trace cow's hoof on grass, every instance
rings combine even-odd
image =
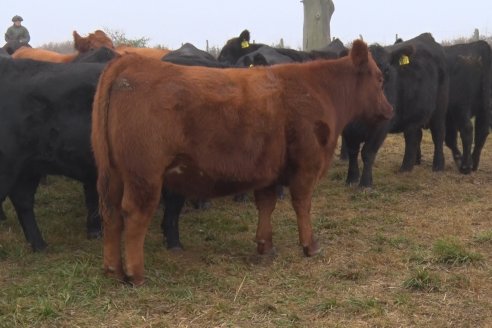
[[[465,174],[470,174],[472,171],[472,166],[461,166],[459,169],[460,173]]]
[[[273,243],[270,241],[263,240],[259,240],[258,242],[257,240],[257,253],[261,255],[266,255],[270,253],[274,250]]]
[[[145,278],[143,277],[126,276],[125,278],[125,282],[131,286],[134,287],[138,287],[142,286],[145,282]]]
[[[87,239],[91,240],[96,239],[101,239],[102,237],[102,232],[100,231],[88,231],[87,234]]]
[[[167,247],[167,250],[173,253],[178,253],[184,251],[184,250],[181,244],[179,244],[179,245]]]
[[[268,252],[264,253],[257,253],[251,256],[249,262],[255,265],[257,265],[268,266],[272,264],[274,260],[277,256],[277,251],[275,247],[271,247]]]
[[[303,248],[303,252],[306,257],[310,257],[315,255],[319,253],[321,249],[320,248],[318,241],[314,240],[309,246],[304,246]]]
[[[123,272],[110,267],[109,268],[105,268],[104,271],[105,276],[109,278],[123,283],[127,281],[127,278]]]
[[[43,241],[41,242],[39,242],[32,244],[31,245],[33,252],[40,252],[44,251],[47,247],[47,244]]]

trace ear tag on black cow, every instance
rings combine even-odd
[[[402,55],[399,60],[399,65],[402,66],[410,64],[410,61],[408,56],[406,55]]]
[[[253,68],[254,66],[254,64],[250,64],[249,67],[249,68]]]
[[[250,46],[248,41],[247,40],[243,40],[241,43],[241,48],[248,48]]]

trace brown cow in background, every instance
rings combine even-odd
[[[12,54],[12,58],[17,59],[30,59],[49,62],[62,63],[72,62],[75,58],[81,54],[87,53],[91,50],[103,47],[114,49],[112,40],[101,30],[97,30],[93,33],[89,33],[88,37],[82,37],[75,31],[73,31],[74,45],[75,52],[67,54],[64,54],[40,48],[22,47]]]
[[[371,122],[392,118],[392,108],[382,92],[383,78],[364,42],[356,40],[348,57],[336,60],[282,65],[266,68],[238,69],[221,69],[181,66],[129,54],[112,61],[102,74],[94,100],[93,114],[92,141],[98,172],[98,188],[104,224],[104,271],[110,276],[139,285],[144,282],[144,239],[152,216],[158,205],[163,184],[171,189],[188,197],[206,198],[228,195],[253,189],[259,217],[256,239],[258,252],[263,255],[273,249],[271,216],[276,204],[275,185],[279,183],[289,186],[293,206],[297,216],[300,242],[307,257],[319,252],[318,244],[313,236],[310,217],[311,199],[316,184],[327,170],[332,159],[338,138],[345,125],[356,118]],[[124,243],[124,264],[121,244],[122,238]]]
[[[116,47],[115,51],[121,55],[132,53],[133,53],[146,57],[157,59],[159,59],[159,60],[164,56],[170,52],[170,49],[148,48],[134,47],[125,45],[121,45]]]

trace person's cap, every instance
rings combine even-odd
[[[21,16],[17,15],[16,15],[12,18],[12,22],[21,21],[23,21],[23,18]]]

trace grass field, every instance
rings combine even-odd
[[[213,200],[211,209],[198,211],[187,206],[181,218],[181,233],[185,251],[172,254],[163,248],[159,226],[162,210],[157,212],[146,241],[146,285],[136,289],[108,279],[102,275],[102,240],[85,240],[85,215],[81,185],[63,178],[51,177],[38,193],[36,211],[40,227],[49,246],[42,254],[33,254],[27,245],[10,203],[6,204],[8,220],[0,223],[0,327],[492,327],[492,141],[486,143],[479,171],[467,176],[460,175],[452,162],[450,152],[446,149],[446,171],[433,174],[431,167],[433,148],[427,131],[424,135],[422,164],[409,174],[396,174],[403,155],[403,140],[401,136],[389,136],[379,154],[374,171],[375,189],[363,191],[344,185],[346,163],[335,159],[329,173],[316,190],[312,211],[314,229],[322,246],[321,255],[305,259],[298,244],[296,219],[288,200],[279,202],[274,213],[274,240],[277,251],[276,258],[261,258],[255,255],[256,210],[252,203],[236,204],[228,198]]]

